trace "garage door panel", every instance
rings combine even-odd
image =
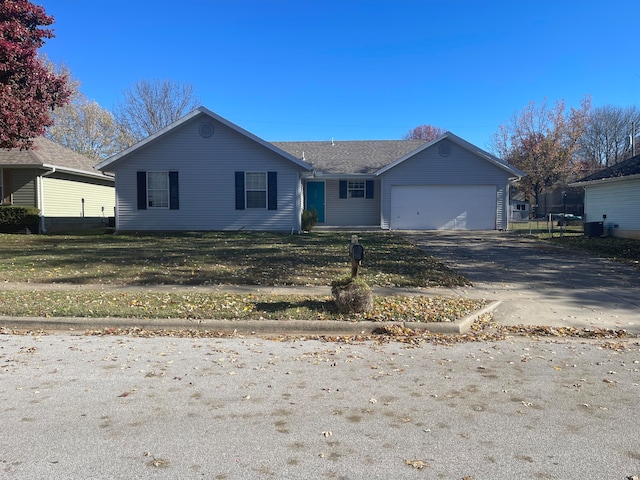
[[[391,229],[442,230],[477,230],[496,229],[496,211],[497,205],[496,186],[393,186],[391,190]]]

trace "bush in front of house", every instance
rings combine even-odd
[[[27,230],[33,233],[37,233],[39,222],[39,209],[32,207],[8,206],[0,206],[0,232],[7,233],[26,232]]]
[[[370,311],[373,307],[373,295],[369,286],[361,277],[346,277],[332,282],[332,294],[338,311],[343,314],[358,313],[364,313]]]
[[[303,210],[302,214],[302,218],[301,225],[303,231],[310,231],[317,224],[318,220],[318,212],[314,209],[309,210]]]

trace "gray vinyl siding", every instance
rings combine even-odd
[[[390,229],[391,203],[391,190],[393,186],[406,185],[448,185],[452,186],[465,185],[495,185],[497,194],[496,229],[504,229],[508,228],[508,217],[507,212],[509,175],[506,171],[453,142],[448,142],[452,149],[450,156],[442,157],[438,151],[439,142],[435,144],[383,173],[382,178],[382,211],[381,228]]]
[[[615,236],[624,236],[634,238],[638,237],[637,232],[640,232],[640,178],[605,183],[598,185],[588,185],[585,189],[584,205],[586,222],[593,222],[604,221],[605,231]],[[602,219],[605,214],[607,219]]]
[[[112,167],[116,174],[117,210],[117,230],[123,231],[150,230],[263,230],[284,231],[299,230],[302,207],[302,194],[300,184],[301,167],[236,131],[208,117],[198,116],[131,154]],[[235,199],[235,171],[277,172],[277,185],[278,189],[277,210],[259,209],[236,210]],[[148,208],[144,210],[137,210],[137,185],[136,180],[138,171],[177,171],[179,186],[179,210]],[[215,132],[209,139],[199,135],[199,126],[204,120],[214,125]]]
[[[13,199],[13,205],[27,207],[39,207],[37,199],[36,180],[38,173],[38,171],[34,169],[12,169]]]
[[[327,180],[325,183],[325,202],[326,206],[325,221],[324,225],[331,226],[379,226],[380,222],[380,181],[374,181],[374,199],[358,198],[339,198],[339,180]]]

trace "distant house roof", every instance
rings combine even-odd
[[[374,174],[380,169],[403,157],[427,143],[423,140],[375,140],[371,141],[312,141],[290,142],[272,142],[275,146],[304,161],[311,164],[316,170],[325,174]]]
[[[38,137],[33,140],[33,147],[27,150],[13,149],[0,149],[0,166],[11,167],[37,167],[49,170],[54,169],[87,176],[93,176],[103,178],[113,178],[107,177],[94,168],[95,160],[86,157],[56,143],[44,137]]]
[[[616,180],[625,177],[629,177],[637,175],[640,175],[640,155],[637,155],[626,160],[594,173],[571,184],[572,185],[581,185],[587,183],[598,181]]]

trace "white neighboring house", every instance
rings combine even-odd
[[[595,173],[571,184],[571,186],[581,186],[585,189],[584,202],[585,222],[603,222],[604,233],[613,236],[627,238],[640,239],[640,154],[624,161]]]
[[[40,209],[40,233],[99,227],[107,225],[108,217],[114,217],[115,197],[114,178],[97,171],[94,167],[95,161],[58,144],[44,137],[36,137],[33,142],[33,146],[30,150],[10,149],[0,149],[0,205],[8,206],[34,207]]]

